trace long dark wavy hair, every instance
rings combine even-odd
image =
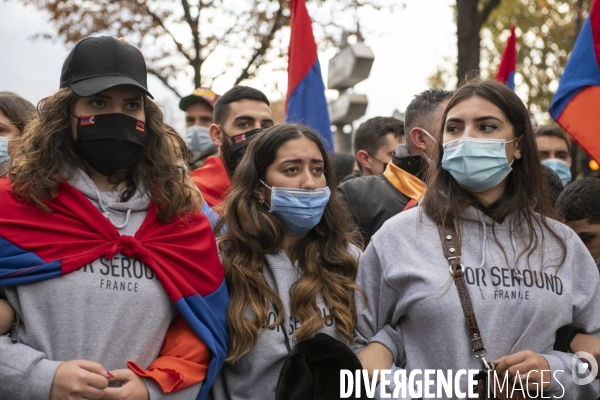
[[[325,320],[317,304],[317,294],[321,292],[325,302],[330,308],[338,329],[350,342],[354,338],[353,330],[357,318],[353,294],[362,291],[354,282],[357,272],[357,257],[350,250],[350,244],[357,244],[358,233],[349,229],[349,222],[341,201],[335,196],[337,183],[333,167],[319,137],[308,128],[300,125],[278,125],[260,133],[250,144],[235,173],[232,182],[232,190],[224,204],[224,214],[215,231],[226,225],[218,240],[221,257],[230,294],[230,302],[228,310],[228,322],[231,340],[228,361],[234,362],[250,351],[258,337],[259,329],[273,328],[281,322],[283,315],[279,313],[277,320],[268,325],[267,317],[272,301],[282,311],[284,306],[278,293],[268,285],[263,274],[264,255],[278,252],[282,248],[285,232],[283,224],[257,201],[255,192],[265,178],[267,168],[273,163],[280,147],[288,141],[305,137],[314,142],[322,154],[326,180],[332,194],[319,223],[293,246],[292,259],[297,260],[301,269],[301,276],[291,289],[291,311],[302,324],[295,337],[302,338],[309,337],[321,329]],[[249,318],[247,312],[249,307],[253,315]]]
[[[444,113],[438,142],[435,148],[430,167],[427,172],[428,188],[421,203],[422,210],[437,224],[443,226],[449,221],[455,221],[459,242],[462,236],[461,229],[465,209],[471,205],[484,211],[495,221],[501,221],[511,213],[519,212],[515,227],[524,230],[526,247],[519,253],[518,258],[526,254],[529,267],[530,257],[538,246],[543,245],[545,232],[549,232],[560,244],[562,248],[561,260],[556,267],[560,268],[566,258],[566,242],[548,224],[547,218],[559,219],[557,212],[545,193],[544,188],[545,182],[529,115],[522,101],[514,92],[501,83],[490,80],[485,81],[471,80],[462,85],[450,100]],[[488,207],[483,206],[479,200],[472,194],[460,187],[450,173],[442,168],[443,144],[441,139],[445,129],[448,112],[459,103],[474,96],[482,97],[500,108],[512,126],[514,137],[521,137],[519,145],[522,157],[512,163],[512,171],[508,176],[504,192],[498,200]],[[541,232],[540,238],[537,232]]]
[[[19,200],[32,203],[41,210],[50,211],[46,202],[57,196],[60,183],[69,179],[69,166],[76,166],[90,173],[89,168],[76,148],[72,137],[71,118],[74,107],[79,98],[70,88],[62,88],[54,94],[40,101],[35,119],[28,124],[22,137],[21,144],[12,160],[9,176],[13,184],[15,197]],[[157,209],[159,219],[164,222],[171,221],[176,215],[181,217],[198,209],[198,193],[187,183],[185,175],[181,173],[176,147],[186,149],[181,137],[164,123],[162,110],[149,98],[144,95],[144,105],[147,140],[137,162],[109,178],[116,185],[124,181],[127,185],[122,198],[123,202],[130,198],[140,186],[145,188],[150,194]]]
[[[34,105],[25,99],[13,93],[0,91],[0,113],[4,114],[9,121],[17,128],[20,134],[22,134],[26,126],[33,118],[36,110]]]

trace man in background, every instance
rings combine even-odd
[[[361,124],[354,134],[353,143],[353,147],[358,165],[361,172],[362,176],[378,175],[382,175],[386,164],[390,162],[392,154],[398,144],[404,143],[404,122],[392,117],[376,117],[368,120]]]
[[[587,248],[599,267],[600,265],[600,179],[596,178],[585,178],[573,182],[565,188],[558,198],[556,204],[556,208],[563,217],[568,226],[575,231]]]
[[[550,168],[557,173],[563,185],[566,186],[572,179],[570,169],[572,161],[570,154],[571,145],[570,140],[566,133],[559,127],[555,125],[543,125],[535,128],[534,133],[539,154],[542,164]]]
[[[208,157],[218,154],[218,149],[212,141],[209,132],[209,127],[213,124],[214,118],[213,114],[215,102],[221,97],[209,88],[201,87],[195,90],[189,95],[180,100],[179,107],[185,114],[186,131],[184,137],[188,150],[188,164],[191,170],[199,169]]]
[[[436,142],[434,135],[438,134],[442,123],[441,119],[446,106],[453,93],[439,89],[430,89],[416,95],[406,110],[404,127],[405,131],[406,143],[397,145],[389,163],[382,175],[366,176],[346,181],[338,187],[347,200],[352,211],[352,218],[362,234],[365,244],[369,242],[372,235],[389,219],[417,202],[425,192],[424,173],[428,165],[429,156],[432,152]]]
[[[202,167],[193,171],[191,176],[198,187],[207,203],[214,208],[221,203],[226,193],[231,187],[231,178],[249,143],[260,131],[274,125],[270,104],[266,96],[259,90],[244,86],[235,86],[220,97],[216,102],[214,108],[214,123],[210,125],[209,132],[212,143],[219,149],[218,155],[208,157]],[[219,212],[218,207],[214,210]]]

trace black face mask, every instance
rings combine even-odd
[[[230,153],[226,157],[226,162],[232,174],[233,173],[245,153],[246,148],[250,142],[258,133],[262,132],[262,129],[259,128],[251,130],[242,134],[237,135],[233,137],[230,137],[227,135],[223,128],[221,128],[225,136],[229,137],[231,142],[231,149]]]
[[[413,175],[417,177],[423,181],[424,177],[428,164],[424,158],[420,156],[406,156],[398,157],[394,152],[392,155],[392,161],[396,166]]]
[[[78,117],[76,147],[88,164],[102,175],[109,176],[131,165],[136,162],[146,142],[145,124],[133,117],[119,113],[112,113],[93,116],[86,116]]]

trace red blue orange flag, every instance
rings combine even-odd
[[[570,134],[573,139],[595,160],[600,161],[600,135],[598,129],[600,125],[600,20],[600,2],[594,1],[587,19],[582,29],[564,70],[550,108],[550,113],[553,119]]]
[[[81,125],[83,126],[87,125],[91,125],[95,124],[95,120],[94,116],[87,116],[85,117],[81,117]]]
[[[504,51],[502,57],[495,79],[496,80],[503,83],[514,91],[515,86],[514,81],[514,77],[516,70],[517,55],[515,26],[513,25],[510,30],[511,32]]]
[[[145,131],[145,124],[143,122],[139,121],[137,121],[136,126],[136,130],[143,132]]]
[[[210,207],[216,208],[216,212],[220,212],[218,207],[223,201],[226,195],[231,188],[231,183],[226,169],[220,156],[212,156],[207,158],[202,168],[198,168],[191,173],[191,177],[201,192],[203,197]]]
[[[226,314],[229,297],[224,278],[224,271],[218,257],[216,245],[209,222],[201,212],[190,214],[183,224],[179,218],[169,223],[161,223],[157,217],[156,206],[150,203],[148,214],[135,236],[120,235],[116,228],[102,215],[82,193],[65,182],[61,183],[58,196],[46,203],[53,213],[48,213],[15,199],[10,181],[4,177],[0,182],[0,238],[0,286],[19,286],[61,277],[101,257],[111,259],[120,252],[125,256],[138,259],[153,270],[168,295],[189,326],[208,348],[212,355],[198,399],[205,399],[226,358],[228,341]]]
[[[333,152],[333,140],[328,109],[320,66],[317,55],[317,48],[312,30],[311,21],[306,8],[305,0],[291,0],[291,36],[289,48],[288,77],[288,90],[286,104],[286,112],[285,121],[291,123],[300,123],[313,129],[321,136],[323,143],[328,152]]]
[[[234,138],[236,144],[241,143],[247,140],[246,135],[244,134],[236,136]]]

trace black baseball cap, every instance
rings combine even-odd
[[[153,98],[147,88],[147,75],[145,61],[140,51],[134,46],[124,43],[113,37],[103,36],[101,37],[91,37],[84,39],[77,43],[64,62],[61,74],[60,87],[70,87],[75,94],[84,97],[90,96],[119,85],[131,85],[139,88],[149,96]]]

